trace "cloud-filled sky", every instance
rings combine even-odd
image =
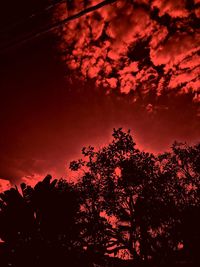
[[[63,51],[63,59],[71,69],[80,71],[84,78],[94,78],[97,86],[102,85],[110,90],[118,89],[123,93],[127,94],[133,92],[136,101],[137,97],[146,95],[153,90],[158,97],[166,92],[176,91],[177,94],[186,94],[192,91],[194,103],[200,101],[199,86],[200,60],[200,32],[199,28],[200,16],[199,12],[200,8],[200,1],[195,1],[190,5],[190,1],[180,0],[175,1],[171,0],[166,1],[155,0],[151,1],[145,0],[126,1],[122,0],[118,0],[113,4],[107,6],[71,22],[67,24],[63,27],[61,49]],[[75,1],[77,4],[66,12],[66,7],[64,4],[62,18],[79,11],[84,8],[83,1]],[[90,0],[88,5],[94,5],[102,1]]]
[[[130,128],[139,147],[148,151],[159,152],[168,149],[174,140],[186,141],[191,143],[199,140],[200,132],[200,115],[199,86],[200,58],[199,34],[200,1],[138,1],[119,1],[115,4],[106,6],[88,15],[71,22],[60,30],[58,36],[50,34],[19,47],[12,49],[0,54],[1,85],[0,110],[1,136],[0,141],[0,184],[6,189],[9,183],[17,183],[24,181],[32,183],[49,173],[57,177],[67,177],[67,165],[70,160],[77,158],[82,147],[91,144],[97,146],[109,142],[113,127],[119,127]],[[55,19],[61,19],[82,9],[81,1],[76,1],[76,5],[66,12],[66,6],[60,6],[55,11],[54,15]],[[90,1],[91,6],[101,1]]]

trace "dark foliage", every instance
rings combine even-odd
[[[83,159],[71,162],[70,166],[71,170],[77,171],[80,178],[74,183],[68,183],[64,180],[52,180],[51,175],[47,177],[33,188],[25,184],[21,184],[21,188],[12,188],[0,194],[0,237],[2,241],[0,245],[0,266],[32,267],[55,266],[92,266],[96,264],[102,266],[199,266],[200,234],[200,145],[190,146],[180,143],[174,143],[170,152],[156,156],[136,149],[135,144],[129,131],[125,132],[120,129],[114,130],[112,142],[98,150],[90,146],[82,149]]]

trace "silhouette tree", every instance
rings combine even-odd
[[[137,149],[129,130],[125,132],[121,128],[113,130],[113,141],[98,150],[91,146],[82,148],[83,158],[70,163],[71,170],[77,171],[80,179],[73,183],[69,183],[62,179],[53,181],[50,174],[33,188],[23,183],[20,189],[16,187],[6,191],[0,195],[0,258],[1,266],[31,267],[54,266],[86,266],[91,267],[95,264],[102,266],[132,266],[133,262],[138,266],[199,266],[200,222],[200,145],[191,146],[175,142],[171,151],[157,156]]]
[[[179,233],[179,237],[182,241],[183,250],[184,254],[184,259],[194,264],[194,266],[199,266],[200,262],[199,257],[200,248],[199,250],[200,234],[200,144],[189,146],[185,143],[181,143],[175,142],[172,147],[172,153],[171,153],[168,165],[171,164],[171,168],[176,172],[176,175],[180,181],[183,189],[182,198],[179,193],[179,195],[177,195],[180,208],[179,227],[178,231]]]
[[[147,231],[144,220],[139,219],[139,205],[142,205],[142,193],[149,182],[149,176],[153,180],[154,172],[154,156],[147,153],[141,152],[135,148],[135,144],[130,134],[130,132],[124,133],[121,128],[117,130],[114,129],[112,143],[95,152],[93,147],[84,148],[82,152],[86,160],[73,161],[70,166],[72,170],[84,169],[83,181],[85,181],[86,176],[92,178],[86,181],[88,182],[87,188],[91,188],[88,192],[91,202],[96,209],[98,209],[100,216],[106,215],[107,219],[107,223],[104,230],[109,235],[110,239],[107,241],[105,253],[117,253],[122,249],[128,250],[130,255],[136,260],[143,254],[145,254],[144,250],[145,244],[147,241]],[[113,228],[113,223],[109,223],[116,219],[116,224]],[[96,201],[94,202],[94,197],[90,194],[94,194]],[[139,243],[141,248],[139,254]],[[121,174],[119,176],[118,170]],[[90,190],[93,188],[94,192]]]
[[[129,130],[126,134],[121,128],[113,131],[113,142],[95,152],[93,147],[84,148],[82,151],[84,158],[70,163],[71,170],[82,170],[84,174],[80,183],[83,188],[83,192],[86,188],[89,204],[98,212],[98,216],[107,220],[102,229],[109,237],[106,245],[104,242],[104,250],[105,254],[118,253],[123,250],[127,250],[131,258],[138,261],[146,262],[150,259],[160,264],[169,263],[175,260],[176,255],[183,243],[183,239],[181,231],[182,224],[184,224],[182,215],[187,205],[194,205],[194,198],[199,204],[199,200],[195,197],[199,194],[199,174],[197,174],[199,166],[199,155],[197,147],[193,148],[189,147],[183,149],[180,144],[176,143],[173,145],[171,153],[163,153],[157,157],[148,153],[142,152],[135,148],[135,144],[131,136]],[[84,185],[87,177],[87,186]]]
[[[17,188],[13,188],[1,194],[0,231],[0,236],[6,249],[4,255],[4,260],[5,266],[65,266],[66,262],[71,262],[72,266],[80,265],[80,261],[83,261],[83,253],[79,236],[79,199],[73,185],[63,180],[53,180],[51,183],[51,176],[47,176],[42,182],[40,182],[33,188],[24,184],[21,185],[22,194],[20,194]]]
[[[105,222],[102,229],[102,224],[97,226],[104,232],[107,237],[109,236],[101,249],[105,253],[111,254],[116,253],[120,250],[126,248],[125,242],[122,242],[123,238],[118,229],[114,229],[112,225],[114,218],[117,214],[113,211],[117,208],[117,203],[118,201],[116,192],[117,188],[117,180],[116,169],[125,159],[127,155],[135,153],[134,143],[129,133],[127,134],[122,131],[122,129],[114,130],[113,135],[114,139],[111,144],[102,148],[98,151],[94,151],[94,147],[83,148],[82,152],[85,159],[71,162],[70,167],[73,170],[83,169],[84,173],[82,180],[79,184],[86,196],[86,201],[83,202],[86,205],[85,210],[88,214],[89,219],[92,220],[92,217],[88,208],[88,204],[100,219],[96,220],[96,224],[103,221]],[[93,243],[97,244],[95,241]]]

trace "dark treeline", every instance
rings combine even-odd
[[[0,194],[0,266],[32,267],[57,266],[137,266],[200,266],[200,145],[189,146],[182,143],[174,143],[170,152],[164,153],[157,156],[137,149],[129,131],[125,132],[120,129],[114,130],[112,142],[96,151],[92,146],[82,149],[83,159],[71,162],[70,166],[71,170],[76,171],[79,178],[76,182],[70,183],[65,180],[52,180],[51,176],[47,176],[43,181],[37,183],[34,188],[23,183],[20,188],[12,188]]]

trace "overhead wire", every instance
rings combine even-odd
[[[26,38],[11,43],[1,48],[0,47],[0,52],[2,52],[10,48],[12,48],[16,46],[25,44],[39,37],[57,29],[61,26],[75,19],[77,19],[92,12],[105,6],[109,4],[112,4],[118,1],[116,0],[105,0],[97,4],[84,9],[79,12],[68,17],[62,20],[56,22],[51,25],[48,26],[38,32],[32,34]]]
[[[44,14],[46,12],[50,10],[63,3],[65,3],[68,1],[66,0],[60,0],[56,2],[49,5],[45,7],[41,10],[33,13],[26,17],[20,20],[16,20],[11,22],[12,23],[7,23],[6,25],[1,28],[0,29],[0,33],[3,33],[11,29],[16,28],[16,27],[21,25],[39,16]]]

